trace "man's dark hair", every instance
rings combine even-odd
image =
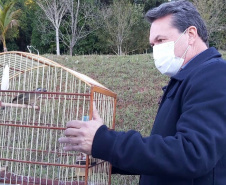
[[[181,33],[185,31],[188,27],[193,26],[197,27],[197,31],[199,36],[206,44],[208,47],[208,38],[206,26],[201,16],[196,8],[191,2],[184,0],[181,0],[177,1],[173,1],[161,4],[160,6],[152,9],[147,12],[145,16],[147,20],[151,23],[158,19],[168,15],[172,15],[172,26],[173,26],[178,29]]]

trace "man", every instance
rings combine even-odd
[[[225,185],[226,181],[226,63],[221,57],[215,48],[208,48],[207,33],[205,25],[195,7],[189,1],[173,1],[162,4],[158,7],[148,11],[146,15],[151,24],[150,33],[150,43],[153,47],[153,54],[156,66],[160,72],[171,77],[162,99],[155,121],[150,137],[142,137],[139,133],[134,131],[123,132],[109,131],[103,123],[95,109],[93,115],[93,120],[88,122],[72,121],[67,124],[68,129],[65,132],[66,137],[60,138],[60,142],[67,144],[64,149],[68,151],[73,150],[84,152],[98,158],[109,161],[113,166],[113,173],[132,174],[141,174],[140,185]]]

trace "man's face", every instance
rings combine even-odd
[[[177,41],[177,40],[181,35],[181,38],[178,41],[175,45],[175,49],[174,51],[176,56],[181,57],[182,57],[188,46],[188,37],[186,34],[182,35],[182,37],[181,34],[183,33],[180,32],[175,28],[171,25],[171,22],[172,16],[170,15],[163,17],[156,20],[152,23],[150,30],[150,34],[149,41],[151,46],[157,45],[163,43],[171,41]]]

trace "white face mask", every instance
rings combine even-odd
[[[153,56],[155,63],[156,68],[163,74],[170,76],[170,77],[175,75],[180,69],[184,61],[184,58],[183,58],[187,52],[189,45],[187,48],[185,52],[181,58],[180,57],[176,57],[174,52],[175,44],[181,37],[185,32],[187,30],[185,30],[182,35],[178,38],[176,42],[172,41],[160,44],[153,46]]]

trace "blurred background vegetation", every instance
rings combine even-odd
[[[89,54],[115,54],[120,55],[141,54],[151,52],[148,41],[149,28],[149,24],[144,18],[145,13],[151,8],[169,0],[15,0],[0,0],[0,51],[9,50],[28,51],[27,46],[33,45],[41,54],[49,53],[52,54],[84,55]],[[219,49],[226,50],[226,5],[225,0],[191,0],[196,5],[205,21],[209,32],[209,36],[210,46],[214,46]]]

